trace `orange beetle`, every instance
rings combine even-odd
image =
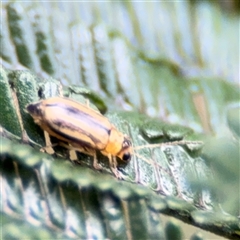
[[[89,154],[94,156],[94,168],[100,168],[97,162],[96,155],[96,150],[99,150],[103,155],[108,156],[110,162],[110,166],[116,176],[116,166],[111,166],[112,165],[116,164],[116,159],[112,159],[118,157],[125,162],[130,161],[132,153],[132,146],[131,142],[127,136],[117,130],[109,121],[109,120],[98,112],[87,106],[67,98],[58,97],[55,97],[30,104],[26,107],[28,111],[33,118],[35,123],[39,125],[42,129],[46,131],[51,135],[66,143],[70,144],[75,150]]]

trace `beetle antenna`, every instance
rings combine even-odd
[[[154,144],[149,144],[145,145],[137,146],[134,147],[134,150],[137,150],[147,148],[154,148],[163,146],[167,146],[184,145],[192,144],[195,145],[203,145],[203,141],[186,141],[182,140],[180,141],[169,142]]]
[[[170,174],[170,172],[162,167],[160,164],[160,163],[157,162],[152,160],[153,159],[148,159],[145,157],[137,153],[134,153],[135,156],[147,163],[151,165],[157,166],[159,168],[168,174]]]

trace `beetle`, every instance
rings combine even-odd
[[[97,150],[109,158],[110,167],[114,174],[118,176],[116,169],[116,156],[126,163],[130,161],[132,153],[132,145],[129,137],[118,131],[114,125],[105,117],[98,112],[86,105],[77,102],[68,98],[58,97],[54,97],[29,104],[26,108],[27,110],[33,118],[35,123],[39,125],[44,130],[48,132],[52,136],[68,144],[63,145],[77,151],[92,155],[94,158],[93,166],[97,169],[101,168],[97,161],[96,154]]]

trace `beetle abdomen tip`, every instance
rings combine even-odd
[[[38,115],[37,116],[41,115],[41,111],[39,105],[41,104],[37,103],[35,103],[31,104],[27,105],[27,106],[26,108],[29,113],[33,116],[36,115],[34,116]]]

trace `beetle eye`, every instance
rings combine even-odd
[[[131,154],[129,153],[124,153],[122,157],[122,160],[127,162],[128,161],[131,159]]]

